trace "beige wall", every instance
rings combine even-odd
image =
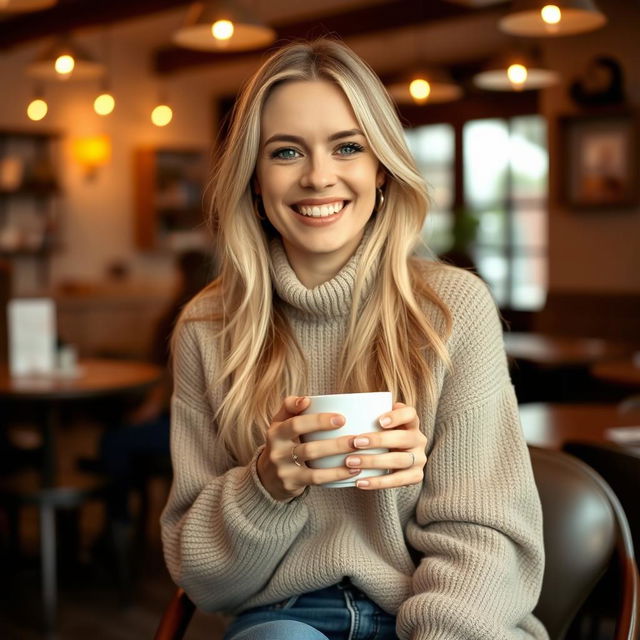
[[[640,106],[640,9],[638,3],[627,0],[601,0],[599,4],[609,17],[609,23],[601,30],[580,36],[550,40],[545,43],[545,59],[548,65],[562,73],[564,77],[563,85],[544,92],[542,100],[543,114],[549,119],[550,149],[551,195],[549,205],[549,286],[550,290],[609,291],[623,293],[640,293],[640,205],[630,209],[590,212],[571,210],[560,204],[558,197],[561,168],[558,153],[558,129],[556,120],[558,116],[583,112],[568,97],[568,84],[595,55],[607,54],[618,59],[623,65],[629,102],[637,111]]]

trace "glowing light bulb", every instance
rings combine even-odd
[[[63,76],[67,76],[72,73],[75,66],[75,61],[72,56],[67,54],[63,54],[57,58],[54,65],[57,73]]]
[[[528,72],[525,66],[521,64],[516,63],[509,66],[507,70],[507,75],[509,80],[514,86],[518,87],[522,87],[527,80]]]
[[[409,86],[409,90],[412,97],[418,103],[426,101],[430,95],[431,89],[429,82],[421,78],[412,81]]]
[[[555,5],[545,5],[541,10],[541,17],[544,22],[548,25],[557,25],[560,21],[562,16],[561,11],[559,7]]]
[[[233,36],[234,30],[234,26],[232,22],[228,20],[224,19],[223,20],[219,20],[214,23],[211,28],[213,37],[219,40],[229,40]]]
[[[97,97],[94,102],[94,108],[95,112],[99,115],[105,116],[111,114],[115,107],[115,99],[111,94],[107,93],[103,93]]]
[[[171,122],[173,115],[172,109],[167,105],[162,104],[155,107],[152,112],[151,117],[153,124],[159,127],[162,127],[167,125]]]
[[[46,115],[48,110],[48,105],[43,99],[37,98],[30,102],[27,108],[27,114],[30,119],[34,121],[38,121],[43,119]]]

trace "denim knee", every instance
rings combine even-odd
[[[304,623],[293,620],[275,620],[256,624],[244,629],[238,633],[229,636],[227,640],[281,640],[285,639],[306,640],[328,640],[326,636],[313,627]]]

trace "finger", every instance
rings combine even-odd
[[[416,450],[410,451],[395,451],[383,454],[367,455],[360,454],[350,455],[345,459],[346,466],[351,468],[370,469],[381,469],[404,470],[414,467],[421,469],[426,465],[426,456],[423,451]]]
[[[282,425],[282,430],[283,436],[292,440],[313,432],[322,431],[337,430],[347,422],[343,415],[335,413],[314,413],[294,416],[286,420]]]
[[[414,466],[413,468],[398,471],[385,475],[356,480],[356,488],[363,490],[373,490],[394,488],[408,486],[423,483],[424,475],[423,469],[419,469]]]
[[[350,453],[354,451],[353,444],[353,436],[341,436],[343,437],[312,441],[295,445],[295,452],[299,459],[305,462],[333,455]]]
[[[427,440],[422,432],[414,430],[395,429],[393,430],[369,433],[360,435],[353,438],[353,449],[358,450],[376,448],[411,450],[415,448],[426,449]]]
[[[307,396],[287,396],[283,401],[283,403],[277,413],[272,418],[272,422],[282,422],[295,416],[308,407],[310,401]]]
[[[310,485],[320,485],[332,482],[336,482],[352,478],[360,473],[361,469],[350,469],[343,466],[324,469],[312,469],[305,466],[301,468],[292,466],[287,474],[283,478],[284,485],[289,490]]]
[[[378,420],[381,427],[387,429],[391,429],[400,426],[411,428],[417,428],[419,425],[419,420],[415,408],[408,406],[401,406],[391,411],[381,415]]]

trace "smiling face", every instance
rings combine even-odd
[[[255,189],[262,198],[267,218],[280,234],[290,263],[303,284],[311,288],[333,277],[346,263],[355,251],[363,235],[365,226],[372,214],[375,202],[375,189],[384,182],[384,174],[371,150],[346,97],[338,86],[328,81],[291,81],[276,87],[267,100],[262,113],[260,149],[256,167]]]

